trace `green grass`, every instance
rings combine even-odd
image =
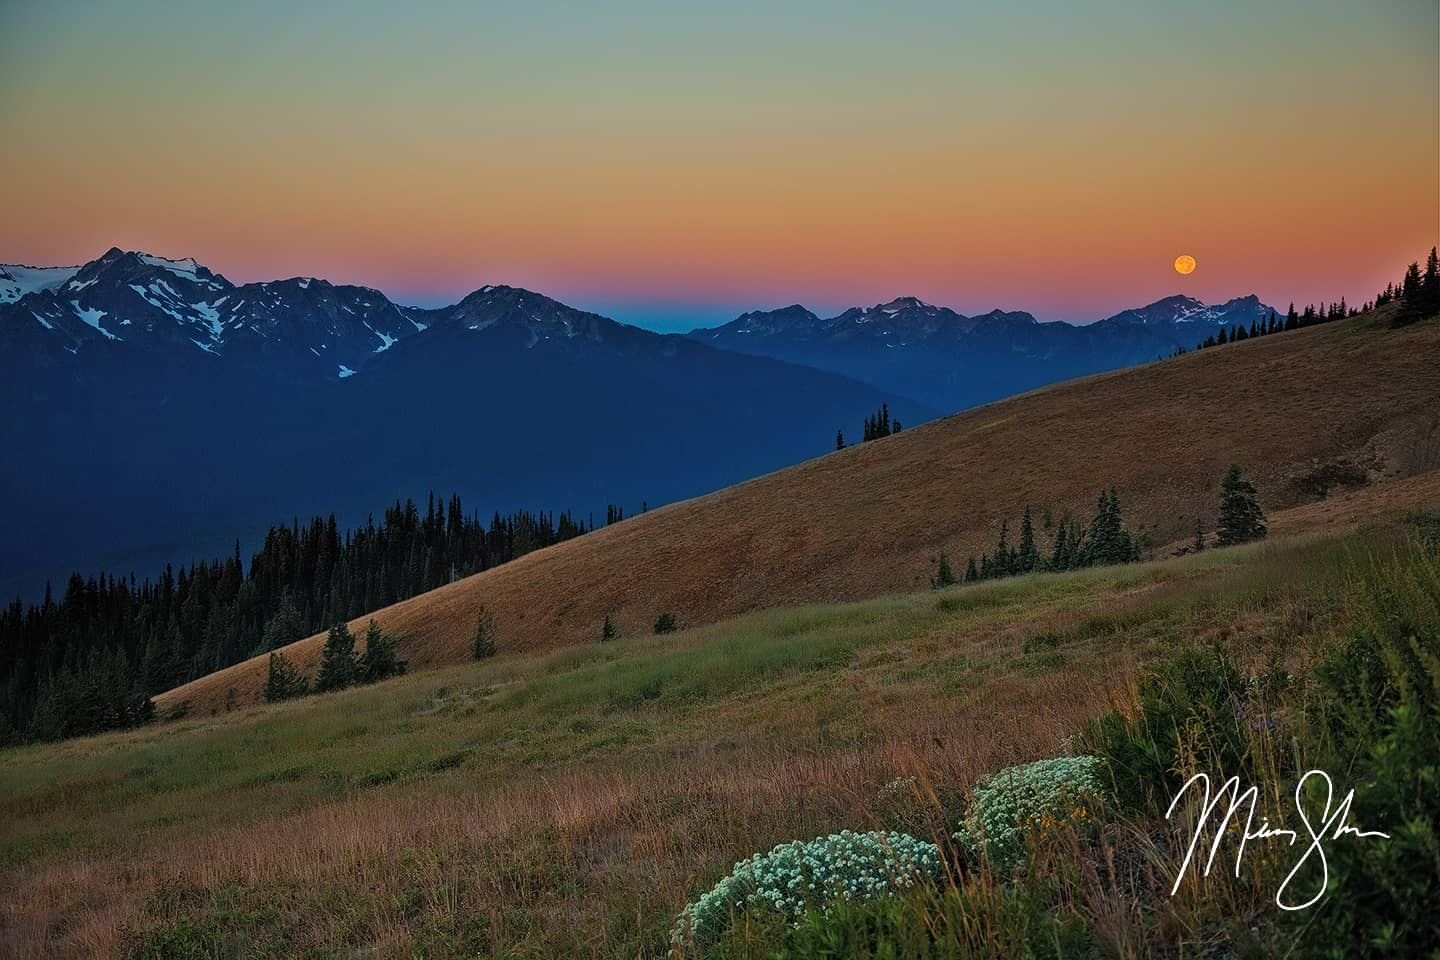
[[[426,672],[363,688],[101,737],[0,751],[0,934],[18,956],[91,943],[94,952],[148,956],[332,956],[372,948],[377,956],[661,956],[675,911],[743,856],[782,841],[876,824],[875,792],[898,775],[917,774],[943,797],[1005,763],[1055,754],[1138,668],[1197,642],[1263,640],[1263,649],[1301,655],[1339,614],[1349,554],[1386,548],[1400,535],[1383,529],[1356,537],[1244,547],[1144,565],[1029,577],[851,604],[764,611],[716,626]],[[87,909],[97,919],[80,933],[54,921]],[[63,879],[87,863],[83,883]]]

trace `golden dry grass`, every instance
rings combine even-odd
[[[385,956],[410,952],[420,927],[478,915],[500,944],[534,939],[559,955],[612,955],[618,944],[649,940],[708,876],[751,849],[865,818],[876,789],[891,777],[915,773],[959,787],[999,765],[1057,750],[1063,737],[1100,709],[1141,650],[1090,643],[1065,654],[1066,669],[1024,669],[1023,640],[1037,629],[1059,630],[1096,614],[1120,618],[1225,570],[1230,563],[1208,557],[1139,576],[1114,570],[897,600],[851,609],[801,611],[610,646],[601,655],[533,654],[416,675],[382,685],[219,717],[11,752],[5,763],[6,860],[16,860],[0,885],[0,953],[18,957],[119,955],[134,945],[134,936],[233,895],[262,943],[238,945],[284,954],[290,946],[264,941],[268,928],[281,927],[296,949],[374,943]],[[731,690],[626,695],[625,676],[675,659],[671,677],[705,675],[704,655],[723,671],[735,643],[788,634],[782,645],[827,652],[798,668],[785,659]],[[431,769],[459,745],[465,759],[453,768]],[[265,916],[278,899],[304,915]],[[615,930],[629,903],[636,904],[632,930]]]
[[[931,836],[973,779],[1011,763],[1059,753],[1087,719],[1128,697],[1138,665],[1191,643],[1222,640],[1236,649],[1305,658],[1334,607],[1347,551],[1385,547],[1384,528],[1348,542],[1323,534],[1139,565],[1033,576],[853,604],[766,611],[678,634],[515,655],[424,672],[375,686],[120,733],[0,752],[0,955],[20,957],[200,956],[659,957],[674,913],[742,857],[785,840],[897,822],[878,799],[893,777],[914,776],[935,802],[898,826]],[[1406,483],[1424,503],[1436,486]]]
[[[854,600],[926,585],[942,545],[959,561],[992,546],[1002,517],[1015,522],[1025,505],[1087,519],[1101,487],[1118,486],[1128,522],[1147,526],[1155,543],[1184,542],[1201,512],[1212,522],[1217,483],[1229,462],[1242,462],[1271,513],[1306,502],[1303,481],[1317,469],[1343,459],[1363,466],[1377,485],[1440,467],[1440,329],[1436,322],[1388,330],[1382,313],[1242,343],[1049,387],[857,446],[690,501],[669,505],[392,606],[375,614],[383,628],[406,635],[400,651],[416,670],[466,660],[477,608],[483,603],[496,618],[502,652],[553,648],[598,640],[602,619],[610,613],[625,634],[647,633],[657,613],[668,611],[692,626],[778,605]],[[266,660],[257,657],[157,697],[162,716],[184,702],[193,716],[256,703],[265,679]],[[285,653],[312,674],[318,663],[321,636],[288,647]],[[1322,503],[1296,523],[1323,522],[1331,507]]]

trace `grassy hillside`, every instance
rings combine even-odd
[[[1100,488],[1118,486],[1129,523],[1145,525],[1156,545],[1189,537],[1198,514],[1212,525],[1217,483],[1229,462],[1241,462],[1271,511],[1309,502],[1338,476],[1357,475],[1378,484],[1440,466],[1440,415],[1435,357],[1440,355],[1440,322],[1390,330],[1386,308],[1355,319],[1239,343],[1047,388],[848,449],[697,499],[668,506],[391,607],[377,615],[383,628],[407,635],[401,650],[415,670],[465,661],[477,609],[483,602],[497,618],[501,651],[552,649],[596,640],[607,613],[629,634],[643,634],[661,611],[694,626],[777,605],[847,601],[917,588],[927,583],[942,545],[958,559],[992,546],[1002,517],[1014,523],[1025,506],[1088,518]],[[182,707],[199,717],[254,703],[264,682],[265,662],[261,657],[198,680],[156,699],[162,716]],[[322,641],[310,637],[285,652],[313,675]]]
[[[1243,663],[1304,665],[1319,646],[1349,629],[1347,557],[1388,554],[1403,534],[1389,524],[1345,530],[1365,515],[1440,501],[1438,473],[1276,517],[1291,539],[1138,565],[1023,578],[851,603],[771,610],[668,636],[517,654],[415,674],[376,686],[95,738],[0,752],[0,953],[6,956],[287,957],[663,957],[675,912],[750,852],[836,830],[898,825],[923,836],[946,832],[962,791],[978,777],[1013,762],[1060,754],[1086,720],[1133,699],[1136,668],[1205,641],[1221,642]],[[1156,928],[1121,928],[1136,956],[1155,931],[1200,943],[1207,916],[1185,903],[1163,913]],[[903,776],[924,787],[911,796],[885,787]]]

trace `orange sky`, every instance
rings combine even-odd
[[[237,281],[305,274],[378,286],[400,300],[439,303],[491,281],[525,285],[621,318],[679,328],[798,300],[820,310],[911,294],[973,313],[996,306],[1031,310],[1043,319],[1090,320],[1179,290],[1210,300],[1255,292],[1282,309],[1289,300],[1363,299],[1435,243],[1440,229],[1440,127],[1434,2],[1177,3],[900,4],[884,9],[830,2],[688,14],[664,4],[627,4],[602,14],[571,4],[300,5],[68,5],[22,2],[0,6],[1,262],[53,263],[90,259],[112,245],[198,259]],[[1200,269],[1183,279],[1170,266],[1180,252],[1195,255]]]

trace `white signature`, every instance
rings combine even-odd
[[[1315,768],[1305,773],[1297,784],[1295,792],[1296,810],[1309,838],[1307,848],[1276,891],[1275,902],[1281,909],[1295,911],[1310,907],[1324,896],[1329,882],[1328,867],[1323,843],[1350,834],[1358,838],[1389,838],[1388,834],[1378,831],[1363,831],[1347,823],[1355,790],[1348,791],[1332,811],[1334,789],[1330,775]],[[1215,835],[1201,876],[1208,876],[1225,836],[1226,827],[1239,809],[1246,808],[1244,826],[1235,858],[1235,876],[1239,875],[1246,844],[1250,841],[1284,837],[1292,847],[1299,841],[1299,832],[1270,826],[1269,819],[1263,819],[1258,827],[1254,826],[1258,789],[1254,784],[1242,792],[1238,776],[1233,776],[1225,781],[1212,799],[1210,777],[1199,772],[1186,781],[1174,798],[1165,816],[1170,820],[1183,797],[1198,783],[1203,787],[1202,806],[1187,850],[1171,892],[1174,896],[1191,863],[1208,820],[1228,794],[1230,802],[1222,820],[1215,827]],[[1285,893],[1312,855],[1318,855],[1321,881],[1313,896],[1301,903],[1290,903]],[[1306,812],[1303,801],[1305,784],[1312,777],[1322,778],[1324,783],[1324,804],[1318,826],[1312,823]]]

